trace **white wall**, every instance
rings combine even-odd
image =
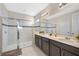
[[[8,13],[6,12],[8,12],[4,5],[1,3],[0,4],[0,50],[2,50],[2,38],[3,40],[2,35],[2,17],[7,17],[8,15]]]
[[[5,4],[0,3],[0,16],[3,17],[7,17],[8,16],[8,12],[5,6],[3,5]]]
[[[33,16],[31,16],[19,13],[11,11],[8,11],[8,17],[16,18],[21,19],[30,20],[34,20]]]

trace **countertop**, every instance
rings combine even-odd
[[[58,34],[56,38],[54,35],[50,36],[50,35],[46,33],[42,33],[36,32],[34,34],[47,38],[53,40],[66,44],[79,48],[79,40],[78,42],[75,38],[67,39],[66,40],[65,36],[59,35]]]

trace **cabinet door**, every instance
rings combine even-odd
[[[41,37],[39,37],[38,41],[39,39],[39,48],[43,48],[40,46],[42,46],[41,41]]]
[[[42,50],[48,55],[49,55],[49,40],[45,38],[43,38],[42,41]],[[45,39],[48,40],[48,41],[45,41]],[[43,41],[43,39],[44,39],[44,40]]]
[[[51,43],[50,44],[50,56],[60,56],[60,48],[56,46]]]
[[[75,54],[73,54],[73,53],[63,49],[62,50],[61,52],[62,56],[75,56]]]
[[[39,46],[39,40],[37,35],[35,35],[35,45],[38,46]]]

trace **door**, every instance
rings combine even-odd
[[[2,45],[2,52],[9,51],[17,48],[17,31],[16,20],[8,18],[6,18],[2,20],[2,29],[3,33],[2,38],[3,36]]]
[[[19,31],[20,43],[20,48],[22,48],[27,47],[32,45],[32,38],[33,40],[32,35],[32,21],[28,20],[19,20],[19,26],[20,24]]]

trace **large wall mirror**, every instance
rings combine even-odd
[[[37,29],[39,29],[39,31],[43,31],[47,33],[57,33],[58,35],[62,35],[73,36],[74,34],[74,36],[78,34],[79,34],[79,26],[78,28],[79,22],[79,11],[78,11],[71,13],[62,15],[62,16],[57,17],[47,20],[46,19],[38,22],[36,25],[41,26]]]

